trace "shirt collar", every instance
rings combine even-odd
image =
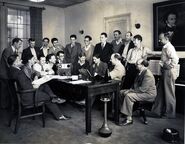
[[[13,46],[11,46],[14,53],[16,50],[17,49]]]
[[[164,48],[170,47],[168,46],[172,44],[170,42],[166,43],[163,47]]]

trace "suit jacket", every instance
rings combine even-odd
[[[154,77],[152,73],[149,69],[145,69],[147,70],[143,70],[140,75],[138,74],[134,82],[133,88],[136,93],[141,93],[145,94],[144,93],[148,94],[152,96],[156,96],[156,90],[155,81]]]
[[[100,54],[100,60],[103,62],[108,63],[110,60],[111,54],[112,56],[113,51],[112,46],[113,48],[112,44],[111,44],[107,42],[106,43],[103,49],[102,50],[101,43],[96,44],[93,55]]]
[[[130,49],[135,47],[135,46],[134,44],[132,40],[129,44],[127,53],[127,55]],[[125,46],[124,44],[123,44],[120,49],[118,53],[119,53],[121,56],[124,50]]]
[[[105,76],[107,68],[108,68],[107,64],[103,62],[100,62],[99,66],[98,66],[95,64],[94,63],[91,69],[91,72],[94,77],[94,75],[96,72],[98,76],[99,75],[103,77]]]
[[[33,55],[32,54],[29,46],[28,48],[24,49],[22,55],[22,60],[29,55]],[[37,60],[39,57],[39,50],[36,48],[34,48],[37,56]]]
[[[12,47],[11,47],[4,49],[4,50],[1,57],[0,66],[0,78],[4,79],[8,79],[9,77],[9,66],[7,62],[8,57],[11,55],[16,54],[16,52],[13,52],[13,51]]]
[[[58,47],[54,49],[54,47],[50,47],[48,53],[48,54],[52,54],[56,55],[58,53],[56,52],[63,51],[64,51],[64,47],[62,45],[58,46]]]
[[[76,42],[74,47],[71,47],[71,43],[66,45],[64,52],[66,62],[69,63],[75,63],[73,62],[78,61],[78,56],[82,53],[81,44]]]

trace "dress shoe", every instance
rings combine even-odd
[[[71,119],[71,117],[64,115],[63,115],[59,117],[59,120],[67,120]]]
[[[52,99],[52,103],[56,103],[61,104],[67,101],[64,99],[62,99],[57,97]]]
[[[120,126],[125,126],[133,124],[133,120],[126,120],[128,119],[124,120],[123,122],[119,123]]]

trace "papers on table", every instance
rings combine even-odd
[[[81,80],[77,80],[75,81],[71,81],[68,83],[75,84],[86,84],[91,83],[91,81]]]

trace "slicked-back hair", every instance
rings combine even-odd
[[[115,56],[113,57],[121,61],[122,59],[122,58],[119,53],[114,53],[113,55]]]
[[[49,62],[49,60],[50,60],[52,56],[56,56],[54,54],[50,54],[46,56],[46,61]]]
[[[49,38],[45,37],[45,39],[44,37],[42,41],[45,42],[43,41],[47,40],[49,44],[50,41]]]
[[[121,32],[120,30],[114,30],[114,34],[115,32],[119,32],[118,33],[120,36]]]
[[[58,41],[58,39],[57,38],[53,38],[51,39],[52,45],[54,41]]]
[[[100,34],[103,35],[107,38],[107,33],[103,32]]]
[[[77,39],[77,36],[75,34],[71,34],[73,35],[70,35],[70,39],[73,38]]]
[[[31,42],[36,40],[33,38],[29,38],[28,42],[30,43]]]
[[[19,38],[14,38],[12,41],[12,46],[14,43],[18,43],[19,41],[23,41]]]
[[[87,36],[86,34],[85,39],[88,38],[90,42],[92,39],[92,37],[88,35]]]
[[[59,56],[60,54],[64,54],[64,51],[58,51],[56,55]]]
[[[18,56],[17,54],[13,55],[10,55],[7,60],[8,63],[11,67],[13,64],[16,60]]]
[[[132,38],[140,40],[142,43],[142,36],[138,34],[139,35],[136,35]]]

